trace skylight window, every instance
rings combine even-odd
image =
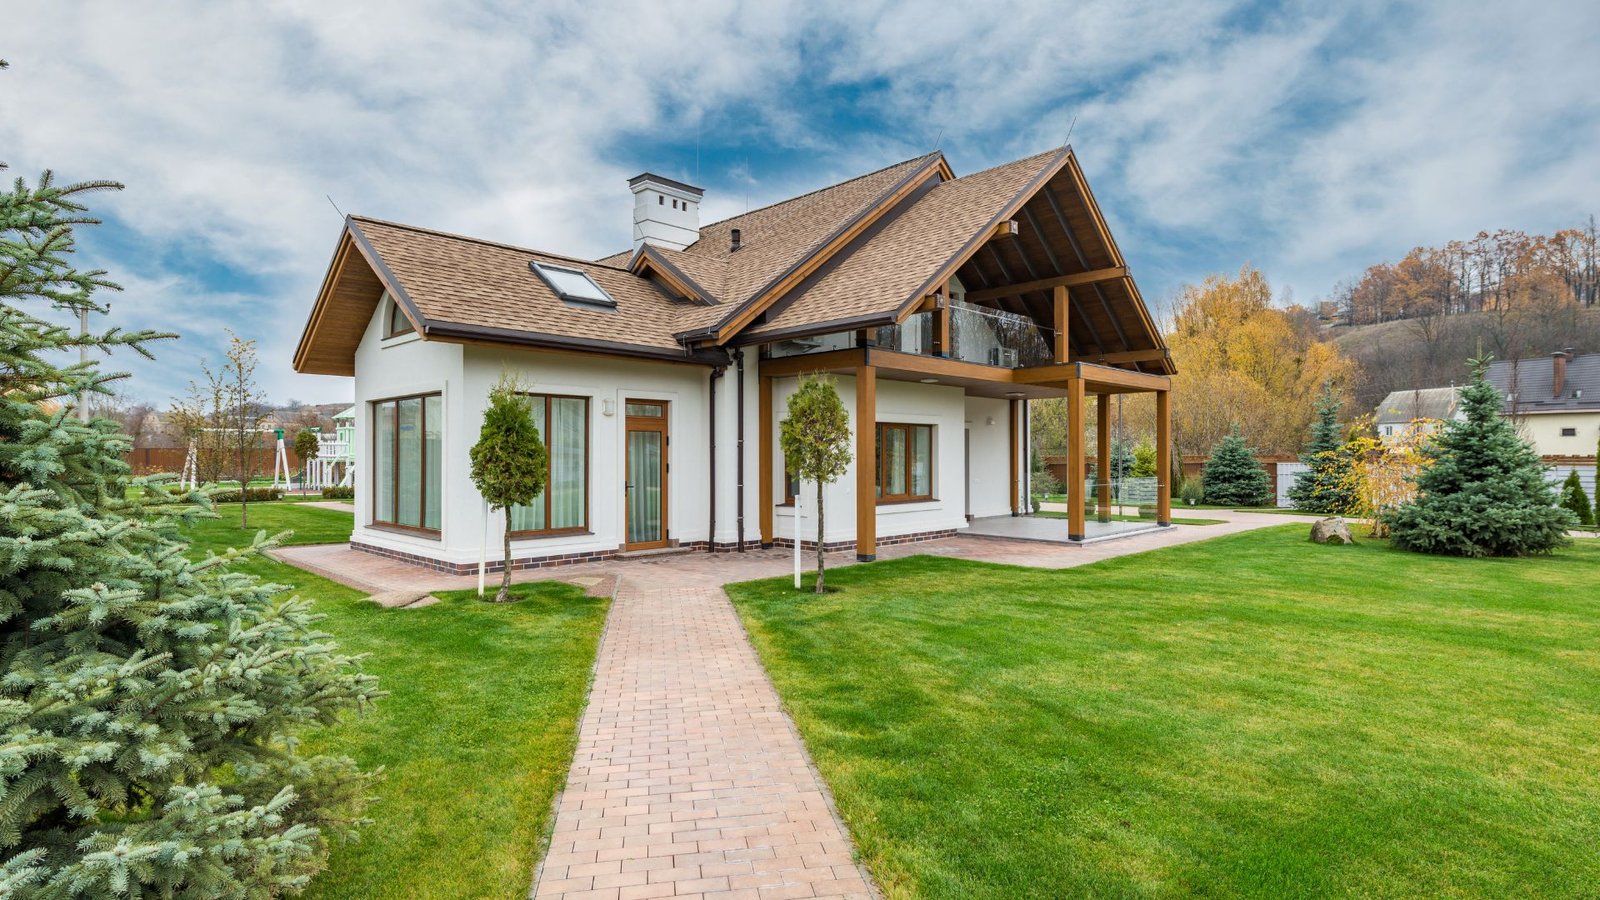
[[[530,266],[562,300],[569,303],[610,308],[615,308],[617,302],[583,271],[539,262],[531,262]]]

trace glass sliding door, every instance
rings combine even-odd
[[[667,455],[668,441],[666,403],[629,401],[627,405],[626,458],[626,522],[625,526],[626,546],[630,549],[644,549],[666,546],[667,478]]]

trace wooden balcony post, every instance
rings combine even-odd
[[[774,529],[774,497],[773,468],[774,462],[773,377],[763,375],[759,378],[758,397],[758,493],[760,540],[763,548],[769,548],[773,545]]]
[[[855,369],[856,408],[855,412],[856,442],[856,553],[858,562],[874,561],[876,554],[876,489],[877,467],[876,418],[876,369],[868,364]]]
[[[936,299],[936,305],[932,313],[934,354],[941,357],[953,356],[951,342],[951,315],[950,306],[953,282],[946,282],[943,296]]]
[[[1085,505],[1087,499],[1084,494],[1085,475],[1084,420],[1085,393],[1083,380],[1077,376],[1066,380],[1068,421],[1067,448],[1067,467],[1069,478],[1067,497],[1069,529],[1069,540],[1083,540],[1085,536]]]
[[[1069,294],[1067,286],[1056,286],[1053,290],[1054,339],[1052,344],[1054,360],[1057,364],[1063,364],[1069,361],[1069,327],[1068,310]]]
[[[1110,394],[1100,393],[1097,396],[1097,431],[1096,484],[1098,519],[1104,523],[1111,520],[1111,496],[1112,454],[1110,418]]]
[[[1156,391],[1156,466],[1158,482],[1157,507],[1157,521],[1159,525],[1171,525],[1172,451],[1170,395],[1168,390]]]

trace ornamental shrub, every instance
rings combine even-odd
[[[1236,427],[1215,446],[1202,474],[1202,482],[1205,502],[1209,504],[1240,506],[1259,506],[1267,504],[1272,498],[1271,481],[1266,471],[1258,462],[1252,449],[1247,446]]]
[[[1465,419],[1447,421],[1420,449],[1426,465],[1416,480],[1418,495],[1411,501],[1384,514],[1395,546],[1415,551],[1460,556],[1517,556],[1548,552],[1569,542],[1565,532],[1578,523],[1572,513],[1557,505],[1557,493],[1546,477],[1545,466],[1534,448],[1519,436],[1511,422],[1501,416],[1501,394],[1486,378],[1488,358],[1471,360],[1472,380],[1459,394]]]
[[[370,779],[345,757],[303,753],[296,737],[308,728],[326,725],[377,697],[375,682],[319,628],[309,600],[287,595],[286,588],[234,570],[234,564],[275,543],[259,533],[251,547],[191,562],[179,528],[215,514],[204,492],[174,496],[162,479],[130,478],[129,441],[111,419],[79,422],[72,409],[115,379],[92,363],[58,365],[66,351],[131,349],[150,357],[148,343],[169,335],[114,330],[81,336],[32,311],[49,306],[104,314],[95,292],[116,287],[100,272],[74,268],[74,227],[91,224],[80,196],[119,186],[104,182],[57,187],[47,171],[36,186],[0,191],[0,860],[0,897],[265,898],[301,889],[324,864],[328,840],[359,826]]]
[[[1572,513],[1581,525],[1590,526],[1595,525],[1595,516],[1590,500],[1583,487],[1578,471],[1574,468],[1564,481],[1560,491],[1560,505]]]
[[[354,487],[346,485],[324,487],[321,491],[321,498],[328,500],[350,500],[354,499]]]

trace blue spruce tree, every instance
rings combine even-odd
[[[1461,407],[1466,419],[1448,422],[1423,448],[1425,467],[1417,480],[1418,497],[1386,514],[1394,545],[1415,551],[1460,556],[1516,556],[1548,552],[1567,543],[1566,530],[1578,524],[1571,512],[1558,506],[1555,488],[1547,479],[1541,457],[1500,414],[1500,392],[1486,380],[1488,359],[1471,360],[1472,380],[1461,392]]]

